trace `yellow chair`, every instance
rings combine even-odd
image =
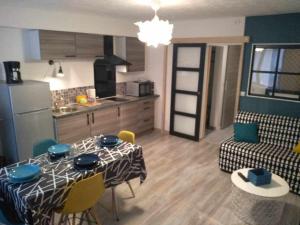
[[[127,142],[134,144],[135,144],[135,133],[131,132],[132,131],[123,130],[119,132],[118,135],[119,138],[124,141]],[[126,181],[126,182],[130,189],[133,197],[134,199],[135,195],[135,194],[131,185],[129,181]]]
[[[123,130],[119,132],[118,137],[122,140],[126,142],[128,142],[134,144],[135,144],[135,133],[131,132],[132,131]]]
[[[97,174],[93,176],[82,180],[73,184],[64,205],[60,208],[55,211],[61,214],[61,216],[58,224],[69,222],[69,215],[73,213],[73,220],[72,224],[76,225],[75,224],[76,213],[82,213],[82,219],[84,214],[88,220],[90,215],[95,218],[97,225],[102,225],[101,224],[95,212],[94,208],[93,208],[99,199],[103,195],[105,188],[102,174]],[[53,220],[54,223],[54,217]]]
[[[118,137],[122,140],[130,143],[135,144],[135,133],[125,130],[123,130],[118,133]],[[115,194],[115,187],[116,186],[112,187],[112,199],[113,211],[115,215],[117,221],[119,221],[118,212],[117,200]],[[126,182],[129,187],[133,197],[134,199],[135,195],[135,194],[131,185],[129,181],[126,181]]]

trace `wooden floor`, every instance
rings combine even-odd
[[[218,132],[213,132],[206,138],[199,142],[195,142],[180,138],[168,135],[162,135],[158,130],[148,135],[138,138],[137,142],[143,146],[144,156],[148,173],[148,176],[145,183],[140,185],[138,179],[131,182],[136,194],[136,198],[131,198],[131,194],[127,185],[123,184],[117,187],[117,194],[119,202],[119,207],[120,221],[116,222],[113,218],[109,210],[111,206],[111,190],[107,190],[104,197],[99,203],[96,208],[103,225],[215,225],[237,225],[243,224],[232,214],[230,206],[230,199],[231,187],[230,174],[221,171],[218,167],[218,148],[220,141],[231,135],[231,128]],[[300,215],[300,197],[294,194],[290,194],[286,197],[292,208],[285,214],[291,216]],[[298,225],[295,221],[285,225]]]

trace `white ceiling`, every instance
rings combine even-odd
[[[162,18],[167,18],[170,20],[180,20],[204,18],[241,16],[262,15],[287,13],[300,12],[300,0],[161,0],[162,7],[157,14]],[[151,19],[153,15],[153,11],[145,2],[150,0],[0,0],[0,6],[12,6],[58,10],[65,10],[77,12],[88,13],[105,14],[111,16],[135,20],[146,19]]]

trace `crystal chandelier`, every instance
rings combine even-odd
[[[140,21],[135,23],[139,28],[138,39],[142,42],[146,43],[148,47],[149,46],[153,46],[156,48],[159,44],[166,45],[170,44],[172,37],[173,28],[173,24],[170,24],[168,20],[164,21],[165,20],[160,20],[158,16],[157,15],[157,11],[159,10],[160,6],[160,1],[158,0],[152,0],[151,2],[151,6],[154,11],[155,11],[155,15],[153,19],[150,21],[148,20],[144,22]]]

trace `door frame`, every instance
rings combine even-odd
[[[206,47],[206,43],[180,43],[178,44],[174,44],[173,49],[172,71],[171,98],[170,122],[170,134],[180,137],[185,138],[196,141],[199,141],[200,133],[201,112],[202,108],[203,84],[205,75],[205,65]],[[197,47],[201,48],[200,60],[199,65],[199,69],[189,68],[177,67],[178,49],[178,48],[182,47]],[[198,84],[198,88],[197,92],[188,91],[180,90],[176,90],[176,77],[177,71],[185,71],[198,72],[199,74]],[[175,99],[176,93],[193,95],[197,96],[197,106],[195,115],[187,113],[175,111]],[[175,114],[193,118],[195,119],[195,136],[184,134],[174,131],[174,118]]]
[[[232,43],[228,42],[224,43],[220,43],[216,42],[218,43],[209,43],[207,48],[208,50],[206,57],[206,63],[205,61],[206,68],[204,77],[204,81],[203,88],[205,90],[203,94],[203,102],[202,107],[203,109],[202,114],[201,121],[205,121],[207,112],[206,108],[208,106],[203,104],[207,104],[208,98],[208,92],[210,73],[209,74],[210,69],[211,55],[212,46],[222,46],[237,45],[241,46],[239,64],[238,75],[237,80],[238,78],[237,85],[236,97],[235,106],[235,111],[234,115],[236,115],[238,111],[240,100],[241,83],[242,77],[243,67],[244,51],[244,47],[245,43]],[[207,135],[205,134],[206,128],[206,124],[203,124],[203,122],[201,123],[200,132],[200,138],[203,138]]]

